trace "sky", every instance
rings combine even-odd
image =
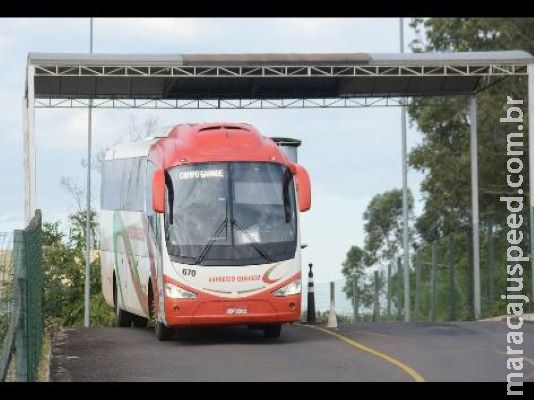
[[[283,136],[301,139],[303,143],[299,150],[299,161],[309,172],[312,184],[312,209],[302,215],[302,239],[308,246],[303,252],[303,265],[314,264],[315,281],[322,282],[342,278],[341,265],[351,245],[363,246],[364,238],[362,214],[373,195],[402,186],[402,176],[400,111],[399,107],[358,109],[234,110],[98,110],[93,111],[93,150],[99,151],[121,139],[126,141],[132,122],[141,123],[148,118],[155,118],[159,128],[179,123],[221,121],[251,123],[265,136]],[[94,23],[94,53],[256,53],[279,52],[360,52],[394,53],[399,51],[399,18],[331,19],[201,19],[125,19],[97,18]],[[62,52],[81,53],[89,51],[89,19],[26,19],[0,19],[0,127],[0,176],[3,182],[0,197],[0,233],[23,227],[22,102],[27,52]],[[59,184],[64,176],[85,187],[86,172],[81,163],[87,152],[87,111],[72,109],[38,109],[35,116],[37,156],[37,206],[42,209],[44,221],[65,221],[68,214],[77,210],[75,199]],[[423,209],[419,187],[423,174],[409,169],[408,183],[416,199],[416,213]],[[408,151],[421,142],[421,134],[408,124]],[[92,187],[94,206],[99,204],[100,176],[95,172]],[[406,45],[415,37],[405,18],[405,39]]]

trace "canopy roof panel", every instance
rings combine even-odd
[[[35,67],[34,87],[36,99],[146,99],[167,100],[242,99],[300,99],[419,96],[472,94],[496,79],[527,74],[527,64],[534,63],[534,58],[525,51],[514,51],[391,54],[361,53],[329,53],[295,54],[291,53],[243,54],[74,54],[29,53],[27,65]]]

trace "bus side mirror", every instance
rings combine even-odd
[[[152,187],[152,205],[154,212],[159,213],[165,213],[165,178],[163,169],[159,169],[155,171],[153,176]]]
[[[311,185],[309,175],[305,168],[299,165],[296,165],[296,175],[297,191],[299,211],[303,212],[308,211],[311,207]]]

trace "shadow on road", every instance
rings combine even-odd
[[[229,344],[254,345],[278,345],[285,344],[331,340],[328,336],[314,334],[306,329],[294,324],[291,327],[287,325],[283,326],[280,338],[269,338],[265,337],[262,330],[251,330],[244,326],[204,327],[183,327],[175,329],[172,339],[167,343],[173,343],[183,346],[199,346]],[[153,328],[149,327],[144,329],[138,329],[141,333],[154,337],[151,339],[156,340]],[[296,325],[300,335],[296,335],[293,329]]]

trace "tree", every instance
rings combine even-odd
[[[413,168],[427,173],[422,185],[422,191],[428,196],[425,211],[436,214],[436,209],[445,216],[451,226],[467,227],[470,223],[470,177],[469,173],[470,165],[469,116],[467,100],[465,96],[425,99],[415,98],[408,109],[411,119],[424,134],[423,143],[410,152],[409,163]],[[524,100],[524,116],[527,117],[526,106],[526,76],[500,81],[477,94],[479,175],[480,207],[481,221],[490,216],[502,220],[506,211],[499,201],[499,197],[514,193],[506,182],[506,129],[498,120],[505,115],[506,96]],[[415,51],[479,51],[521,49],[532,53],[534,49],[534,19],[528,18],[438,18],[415,19],[411,23],[416,31],[424,32],[424,39],[419,39],[410,44]],[[528,170],[523,170],[525,182],[528,182]],[[528,164],[525,153],[522,159],[524,166]],[[440,225],[439,230],[447,229]],[[526,137],[524,143],[526,149]]]
[[[410,166],[425,173],[421,188],[425,201],[424,211],[417,219],[415,226],[422,241],[420,248],[421,255],[430,255],[430,241],[439,240],[439,248],[448,249],[449,238],[454,252],[454,267],[458,272],[458,284],[466,300],[466,307],[471,305],[471,288],[465,296],[465,288],[472,285],[469,236],[471,232],[470,132],[470,120],[467,100],[465,96],[454,97],[414,98],[408,109],[411,120],[423,134],[423,141],[410,152],[409,159]],[[491,246],[495,265],[506,264],[506,241],[505,232],[507,211],[498,198],[514,193],[506,182],[507,140],[508,127],[499,122],[499,118],[505,115],[507,96],[524,100],[522,107],[526,126],[528,122],[527,111],[526,77],[515,77],[495,82],[482,92],[477,93],[478,131],[478,152],[480,224],[483,230],[489,225],[495,228],[495,246]],[[534,53],[534,18],[417,18],[412,20],[412,26],[416,31],[418,39],[411,43],[412,51],[481,51],[522,49]],[[481,235],[481,263],[489,263],[485,235]],[[497,286],[505,287],[506,283],[506,270],[499,270],[495,276]],[[528,165],[527,155],[528,141],[525,135],[523,142],[525,152],[521,158],[524,166]],[[488,313],[501,313],[505,310],[503,301]],[[528,171],[525,167],[522,171],[524,182],[528,182]],[[528,207],[524,207],[523,220],[528,222]],[[523,236],[528,237],[528,225],[523,224]],[[526,254],[528,246],[526,240],[520,244]],[[482,294],[487,280],[482,276]],[[523,279],[529,281],[528,268]],[[447,259],[448,254],[440,254],[440,259]],[[480,272],[486,272],[483,264]],[[524,202],[528,205],[528,194]]]
[[[363,249],[358,246],[352,246],[347,253],[345,261],[342,264],[342,272],[345,277],[345,285],[343,289],[348,299],[352,299],[353,305],[363,305],[368,308],[371,304],[373,299],[372,289],[369,284],[365,283],[362,278],[365,276],[365,268],[368,266],[369,258]],[[356,287],[356,293],[353,292]]]
[[[403,228],[402,197],[402,191],[399,189],[394,189],[383,193],[375,195],[368,205],[363,215],[365,223],[364,227],[365,237],[365,250],[369,258],[369,264],[374,264],[378,262],[389,262],[395,260],[402,246]],[[413,216],[413,197],[410,190],[408,192],[408,215],[411,220]]]
[[[158,118],[154,116],[149,116],[140,123],[138,123],[136,119],[132,118],[130,122],[130,128],[128,133],[130,141],[137,141],[142,140],[148,137],[156,132],[158,128]]]
[[[368,261],[368,257],[364,250],[358,246],[352,246],[347,253],[345,261],[342,264],[342,272],[345,276],[354,275],[360,276],[364,274],[364,270],[367,265]]]
[[[378,281],[366,279],[365,269],[383,262],[394,262],[402,247],[403,230],[402,193],[401,189],[394,189],[383,193],[375,195],[369,203],[364,213],[364,241],[365,245],[363,249],[358,246],[351,246],[342,265],[342,272],[345,277],[345,285],[343,289],[349,299],[356,300],[355,303],[368,307],[373,306],[375,290],[381,291],[384,283],[383,274],[379,275]],[[409,220],[413,219],[413,196],[408,190],[408,214]],[[355,279],[358,283],[358,288],[356,298],[354,296]],[[413,236],[413,229],[409,229],[409,237]]]
[[[46,320],[49,325],[60,326],[82,326],[84,321],[84,309],[85,261],[84,253],[85,239],[85,223],[86,217],[85,210],[69,215],[69,237],[61,231],[58,222],[43,224],[43,254],[45,295],[44,308]],[[113,326],[114,318],[113,310],[105,302],[101,292],[100,256],[94,255],[91,262],[91,325],[96,326]],[[95,237],[96,223],[95,212],[91,216],[92,237]]]
[[[68,216],[68,226],[65,231],[61,230],[59,222],[43,223],[43,254],[45,281],[45,314],[48,324],[58,326],[82,326],[84,321],[85,254],[86,223],[87,219],[84,201],[86,192],[72,177],[62,177],[60,183],[62,188],[71,195],[78,210]],[[90,270],[91,326],[109,326],[114,324],[114,316],[113,309],[106,304],[101,291],[101,275],[100,258],[98,252],[99,245],[96,213],[93,207],[90,215],[91,245],[92,250],[91,257]],[[129,141],[141,140],[153,133],[157,126],[157,118],[150,117],[140,124],[132,119],[128,134]],[[81,160],[82,168],[90,168],[101,174],[106,148],[97,152],[90,167],[85,159]],[[125,141],[121,137],[115,144]]]

